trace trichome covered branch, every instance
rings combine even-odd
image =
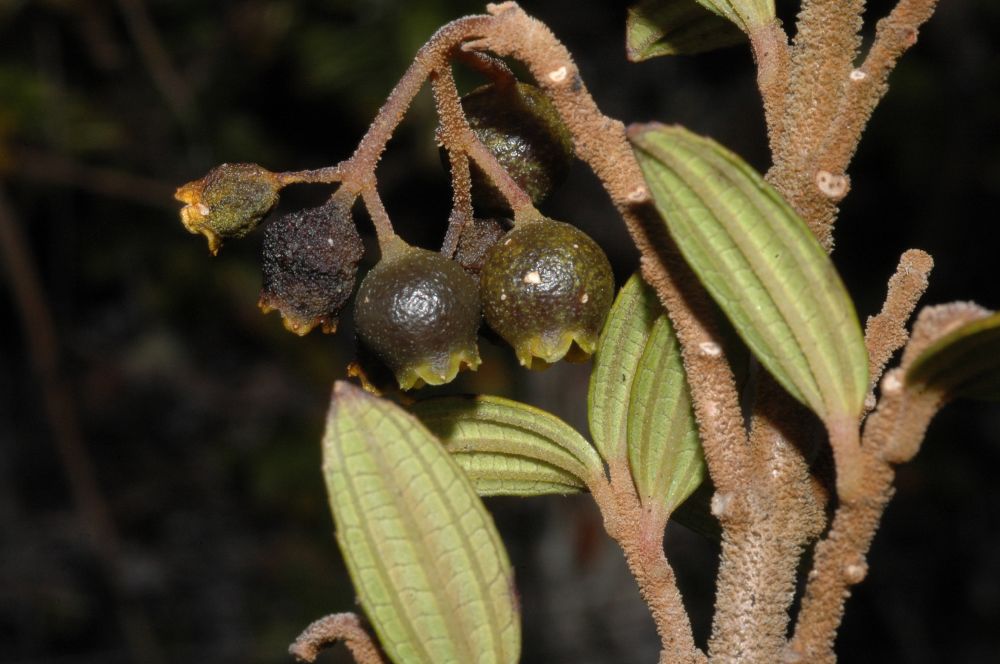
[[[889,280],[887,296],[879,314],[868,318],[865,331],[865,341],[869,356],[869,372],[872,390],[879,379],[893,353],[904,346],[909,338],[906,324],[913,312],[918,301],[928,286],[928,277],[933,265],[933,260],[928,253],[914,249],[903,253],[895,273]],[[870,410],[874,405],[874,395],[870,393],[866,405],[866,410]]]
[[[353,613],[341,613],[330,615],[313,622],[306,628],[289,648],[289,653],[302,662],[314,662],[322,650],[342,640],[357,664],[384,664],[384,659],[368,632],[363,628],[357,615]]]
[[[702,664],[708,661],[703,652],[695,646],[690,620],[684,606],[673,570],[663,551],[663,541],[666,519],[655,511],[645,509],[636,494],[627,462],[618,459],[610,464],[610,482],[602,477],[590,485],[591,493],[601,512],[606,530],[621,546],[630,570],[636,580],[641,595],[649,607],[662,643],[659,664]]]

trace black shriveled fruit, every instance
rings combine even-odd
[[[175,198],[187,204],[181,211],[182,224],[193,234],[201,233],[206,236],[212,255],[217,254],[224,238],[241,238],[254,229],[258,224],[276,205],[281,184],[275,174],[255,164],[237,163],[218,165],[201,179],[187,183],[176,191]]]
[[[438,385],[451,382],[463,366],[475,370],[480,364],[476,335],[481,321],[481,308],[478,287],[474,279],[457,263],[437,253],[409,246],[397,239],[383,251],[383,259],[363,278],[355,303],[355,321],[359,337],[394,373],[401,388],[405,390],[425,384]]]
[[[455,260],[461,264],[466,271],[477,279],[484,263],[486,254],[490,248],[500,240],[511,226],[511,222],[505,219],[489,218],[473,218],[463,229],[459,237]]]
[[[351,216],[351,201],[339,200],[336,195],[324,205],[280,216],[266,227],[263,246],[263,287],[258,305],[264,313],[280,310],[285,328],[303,336],[319,324],[325,333],[335,332],[339,313],[353,291],[358,264],[363,254],[363,246]]]
[[[607,258],[599,246],[587,235],[571,225],[543,218],[518,225],[488,252],[480,277],[485,320],[502,338],[512,345],[521,364],[531,368],[544,368],[560,359],[581,360],[593,353],[604,321],[612,303],[614,291],[613,275]]]
[[[478,88],[462,98],[462,106],[472,130],[519,186],[528,193],[535,205],[540,204],[567,175],[573,158],[573,146],[571,137],[555,109],[539,88],[525,83],[508,84],[494,83]],[[509,207],[503,197],[481,170],[472,164],[473,200],[479,213],[485,215],[503,214],[509,212]]]

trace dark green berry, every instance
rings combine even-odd
[[[613,275],[606,255],[590,237],[571,225],[542,218],[517,226],[488,252],[480,277],[485,320],[502,338],[512,345],[521,364],[533,368],[542,368],[569,355],[566,359],[582,359],[593,353],[614,295]]]
[[[535,86],[523,83],[509,84],[495,83],[478,88],[462,98],[462,105],[471,129],[518,185],[528,193],[535,205],[540,204],[567,175],[573,158],[573,146],[571,137],[554,107],[541,90]],[[504,198],[480,169],[472,164],[473,200],[479,213],[485,215],[507,214],[509,208]]]
[[[263,286],[258,306],[265,312],[280,310],[285,328],[303,336],[318,325],[325,333],[336,331],[339,313],[353,291],[358,264],[363,254],[363,246],[351,216],[351,201],[339,200],[336,196],[324,205],[280,216],[266,227],[263,246]]]
[[[211,253],[216,254],[221,246],[222,238],[241,238],[253,230],[278,202],[278,195],[281,185],[276,175],[254,163],[220,164],[201,179],[187,183],[176,191],[175,198],[187,204],[181,211],[182,223],[192,233],[206,235]]]
[[[451,382],[463,366],[475,370],[480,364],[476,335],[481,321],[481,308],[478,287],[474,279],[457,263],[435,252],[407,246],[399,239],[384,251],[383,259],[363,278],[355,304],[355,321],[359,337],[394,373],[402,390],[410,389],[425,384],[438,385]]]

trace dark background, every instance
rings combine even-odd
[[[319,468],[319,442],[329,390],[353,353],[349,320],[336,337],[294,337],[257,311],[260,234],[227,245],[215,260],[180,224],[172,189],[222,161],[254,161],[276,171],[331,165],[350,154],[379,105],[420,44],[445,21],[482,8],[458,0],[402,1],[0,0],[0,212],[6,233],[0,315],[0,662],[283,662],[287,645],[308,622],[326,613],[354,608],[354,595],[335,546]],[[947,0],[892,78],[893,90],[877,112],[851,170],[853,185],[838,225],[835,258],[864,318],[877,311],[899,254],[911,246],[931,251],[937,262],[925,303],[967,299],[1000,308],[995,268],[1000,178],[1000,6],[988,0]],[[921,455],[898,473],[898,491],[873,546],[870,576],[851,598],[838,646],[843,662],[987,662],[1000,654],[1000,409],[960,402],[935,419]],[[524,612],[524,663],[655,662],[653,625],[587,497],[489,501],[516,567]],[[624,4],[560,1],[523,3],[566,41],[601,109],[624,120],[680,122],[731,147],[762,170],[768,166],[763,124],[747,49],[632,65],[623,57]],[[433,106],[422,94],[379,170],[381,190],[398,229],[423,247],[439,244],[451,198],[433,143]],[[537,375],[514,368],[510,351],[482,342],[484,366],[452,389],[504,394],[545,406],[583,428],[586,368],[562,366]],[[621,280],[635,268],[636,253],[593,177],[581,166],[545,209],[586,229],[606,248]],[[670,528],[667,542],[701,640],[707,639],[716,548],[681,527]],[[283,197],[286,209],[318,201],[325,191],[302,187]],[[869,2],[871,18],[886,14],[890,4]],[[340,649],[323,661],[347,662]]]

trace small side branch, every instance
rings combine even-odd
[[[603,478],[590,482],[590,490],[601,511],[606,530],[621,546],[630,569],[637,582],[641,595],[649,607],[662,643],[660,664],[707,664],[707,657],[695,645],[690,621],[671,566],[665,555],[662,545],[667,516],[644,508],[636,495],[627,463],[613,462],[610,466],[611,482]]]
[[[321,651],[341,640],[351,653],[357,664],[384,664],[384,659],[372,638],[364,629],[357,615],[353,613],[340,613],[330,615],[315,621],[306,628],[289,648],[289,653],[299,661],[311,663],[315,661]]]
[[[757,67],[757,80],[763,103],[771,153],[775,156],[785,148],[785,117],[787,109],[790,61],[790,50],[786,33],[779,22],[775,21],[756,29],[749,35],[751,47]]]
[[[431,81],[440,121],[439,136],[450,155],[467,155],[490,179],[504,197],[514,212],[515,221],[523,215],[532,216],[537,214],[530,197],[513,179],[510,175],[499,163],[491,151],[487,149],[471,130],[461,107],[461,103],[450,67],[445,66],[431,73]],[[457,187],[456,196],[460,195]],[[469,204],[471,210],[471,198]]]
[[[775,160],[799,163],[810,160],[837,110],[860,46],[860,31],[865,0],[803,0],[797,23],[791,58],[788,110],[791,127],[779,152],[774,153]]]
[[[875,39],[861,67],[851,71],[849,75],[849,85],[840,107],[826,134],[819,167],[838,167],[845,170],[856,149],[862,132],[879,102],[888,90],[888,78],[902,55],[916,43],[919,29],[931,16],[937,4],[937,0],[901,0],[888,16],[877,24]]]
[[[933,260],[930,255],[920,250],[907,250],[901,257],[895,273],[889,280],[887,296],[879,314],[868,318],[865,333],[865,341],[869,357],[869,367],[870,383],[868,403],[874,405],[873,388],[880,378],[885,367],[894,352],[905,345],[909,338],[906,324],[913,312],[918,301],[928,286],[928,277],[933,265]]]

